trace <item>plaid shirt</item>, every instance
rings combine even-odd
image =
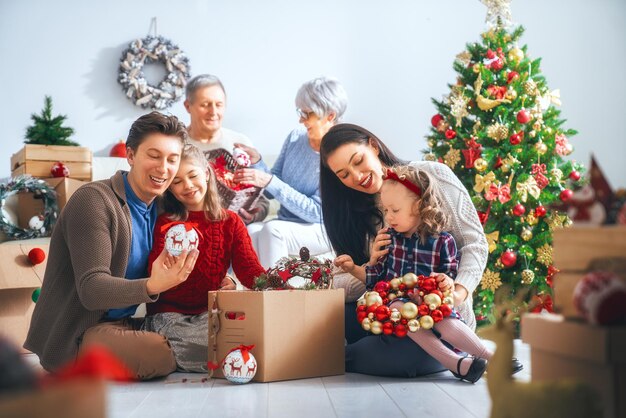
[[[454,279],[457,273],[458,259],[457,247],[454,238],[447,232],[440,233],[438,237],[429,237],[424,244],[420,244],[418,235],[414,234],[408,238],[390,228],[391,241],[388,254],[380,259],[375,266],[366,266],[366,285],[369,290],[379,281],[387,281],[410,272],[420,275],[428,276],[433,272],[444,273]]]

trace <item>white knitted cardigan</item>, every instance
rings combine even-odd
[[[424,161],[417,161],[409,163],[418,169],[429,173],[432,179],[438,182],[445,212],[457,215],[450,217],[449,231],[455,239],[461,256],[459,264],[459,268],[455,282],[465,287],[468,291],[468,297],[462,305],[456,307],[458,311],[469,327],[474,330],[476,326],[472,295],[480,281],[487,261],[488,253],[488,245],[475,208],[466,189],[451,169],[446,165],[441,163]],[[334,288],[345,288],[347,301],[353,301],[362,295],[365,290],[364,284],[349,274],[344,273],[335,275],[334,280]]]

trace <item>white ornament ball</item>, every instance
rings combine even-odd
[[[574,293],[574,304],[578,311],[589,323],[597,325],[607,325],[626,320],[626,283],[620,277],[613,273],[599,271],[586,274],[577,284]]]
[[[248,352],[248,361],[244,360],[242,352],[238,349],[229,353],[226,357],[223,363],[222,369],[224,377],[230,382],[238,384],[243,384],[247,383],[254,378],[257,370],[257,362],[252,353]]]
[[[30,228],[34,230],[40,230],[44,225],[44,218],[40,215],[36,215],[31,218],[28,223],[29,227]]]
[[[185,225],[181,223],[182,224],[177,224],[169,228],[165,236],[165,248],[171,255],[176,256],[180,255],[185,250],[189,251],[198,247],[199,243],[199,236],[194,228],[187,230]]]
[[[248,167],[251,165],[251,161],[249,156],[243,149],[239,148],[234,148],[233,153],[233,157],[238,165],[244,167]]]

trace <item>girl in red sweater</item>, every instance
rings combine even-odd
[[[184,223],[187,230],[195,229],[199,238],[198,249],[200,253],[194,268],[186,281],[160,295],[158,300],[147,305],[147,316],[144,327],[167,337],[174,352],[179,371],[194,372],[206,372],[208,357],[208,290],[235,290],[235,282],[226,274],[231,264],[236,275],[244,286],[252,287],[255,278],[264,272],[251,243],[246,227],[238,215],[221,207],[214,173],[202,152],[195,145],[187,144],[183,148],[179,170],[166,193],[163,200],[164,213],[157,220],[154,231],[154,243],[148,263],[149,267],[164,248],[167,230],[174,225]]]

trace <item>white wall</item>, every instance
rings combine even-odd
[[[9,176],[9,157],[20,148],[30,113],[40,111],[45,93],[53,96],[56,112],[69,115],[68,124],[76,129],[76,140],[102,156],[117,139],[125,138],[131,122],[144,112],[125,98],[116,79],[121,52],[133,39],[147,35],[152,16],[158,17],[158,32],[179,45],[189,55],[193,75],[208,71],[223,78],[230,101],[225,126],[248,134],[263,153],[277,153],[288,132],[297,124],[293,100],[300,83],[320,75],[336,75],[346,86],[350,99],[346,120],[364,125],[385,140],[395,152],[407,159],[419,159],[434,109],[429,99],[447,93],[447,83],[454,82],[453,59],[467,42],[478,40],[484,28],[485,7],[478,0],[322,0],[312,1],[278,0],[113,1],[80,1],[0,0],[0,129],[0,178]],[[626,187],[626,145],[623,122],[626,111],[626,47],[626,3],[622,0],[515,0],[512,5],[514,19],[528,29],[523,39],[533,57],[543,57],[542,68],[551,88],[561,88],[566,126],[581,131],[572,141],[576,149],[573,158],[586,162],[594,151],[614,187]],[[188,121],[181,101],[169,110]]]

